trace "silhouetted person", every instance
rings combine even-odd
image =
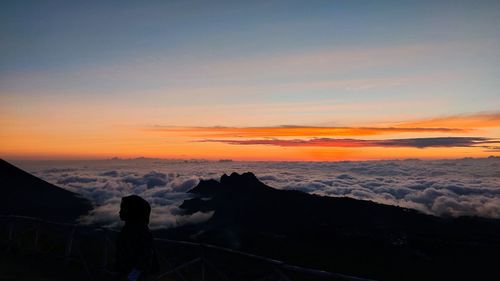
[[[116,251],[116,263],[119,274],[119,280],[144,281],[150,273],[157,270],[157,263],[152,235],[148,227],[151,209],[150,204],[142,198],[136,195],[122,197],[120,208],[120,218],[125,224],[118,236]]]

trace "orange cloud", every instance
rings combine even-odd
[[[204,137],[208,138],[213,137],[300,137],[316,137],[339,136],[364,136],[401,133],[464,133],[469,131],[468,129],[446,128],[430,128],[408,127],[324,127],[302,126],[288,126],[266,127],[167,127],[157,126],[146,129],[146,130],[178,135],[179,133],[186,137]]]
[[[269,145],[287,147],[374,147],[412,147],[416,148],[439,147],[481,147],[490,150],[498,150],[500,147],[493,144],[499,144],[500,140],[488,138],[476,137],[436,137],[432,138],[416,138],[396,139],[374,140],[352,139],[315,138],[306,140],[300,139],[285,140],[281,139],[238,140],[202,140],[198,142],[216,142],[237,145]]]
[[[202,137],[206,138],[221,137],[228,138],[233,137],[252,138],[265,137],[269,138],[278,137],[336,137],[372,136],[405,133],[443,133],[448,134],[469,133],[481,128],[500,128],[500,113],[481,113],[477,114],[461,115],[416,120],[396,123],[391,125],[383,124],[379,126],[366,127],[346,126],[341,127],[329,126],[299,126],[293,125],[261,127],[223,127],[219,126],[209,127],[189,127],[167,126],[155,126],[144,129],[148,131],[161,132],[170,135],[181,135],[184,137]]]
[[[409,127],[416,127],[439,128],[445,127],[448,128],[459,128],[463,129],[468,128],[468,129],[475,128],[483,128],[500,127],[500,113],[479,113],[475,114],[459,115],[434,118],[424,119],[413,121],[403,122],[393,126],[400,128]]]

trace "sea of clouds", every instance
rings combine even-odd
[[[455,216],[470,215],[494,218],[500,218],[500,156],[478,159],[438,160],[419,160],[415,159],[378,161],[308,162],[240,162],[192,160],[168,160],[148,159],[85,161],[16,161],[16,165],[47,181],[80,194],[92,201],[95,207],[88,216],[82,218],[82,222],[99,224],[114,227],[120,224],[118,214],[121,197],[132,194],[137,194],[149,201],[152,206],[151,228],[173,227],[184,224],[200,222],[209,218],[213,213],[198,213],[188,216],[182,213],[178,205],[191,196],[185,192],[198,184],[200,179],[219,179],[222,174],[252,172],[262,181],[268,185],[279,189],[293,189],[315,194],[329,196],[344,196],[416,209],[422,212],[442,216]]]

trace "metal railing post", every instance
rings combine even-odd
[[[33,254],[37,253],[38,251],[39,229],[40,225],[41,227],[41,222],[38,222],[36,225],[35,229],[34,240],[34,247]]]
[[[10,250],[14,241],[13,237],[14,235],[14,221],[15,220],[11,219],[9,224],[8,237],[8,241],[7,246],[5,250],[5,253],[8,253]]]
[[[205,281],[205,248],[203,244],[200,245],[201,251],[201,281]]]
[[[108,256],[108,238],[107,233],[105,230],[104,239],[104,251],[103,256],[104,254],[103,261],[103,267],[105,270],[107,266]]]
[[[9,229],[9,231],[8,238],[10,242],[13,238],[14,226],[14,220],[10,220]]]
[[[73,240],[77,225],[74,225],[72,228],[72,229],[67,245],[65,253],[65,265],[68,265],[70,257],[70,256],[72,249]]]

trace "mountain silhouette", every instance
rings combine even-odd
[[[61,188],[47,182],[20,169],[9,163],[4,160],[0,159],[0,186],[1,190],[0,203],[0,214],[7,215],[15,215],[30,216],[55,221],[68,222],[72,222],[82,215],[86,214],[92,207],[91,203],[77,194]]]
[[[180,207],[186,214],[214,211],[213,216],[206,222],[183,226],[160,232],[165,236],[176,239],[186,239],[229,247],[271,257],[300,265],[319,268],[352,275],[383,280],[485,280],[495,274],[495,263],[500,252],[500,220],[470,217],[454,218],[442,218],[421,213],[415,210],[344,197],[332,197],[315,195],[293,190],[278,190],[263,184],[253,173],[234,174],[221,176],[220,180],[201,180],[197,186],[188,191],[194,198],[185,200]]]

